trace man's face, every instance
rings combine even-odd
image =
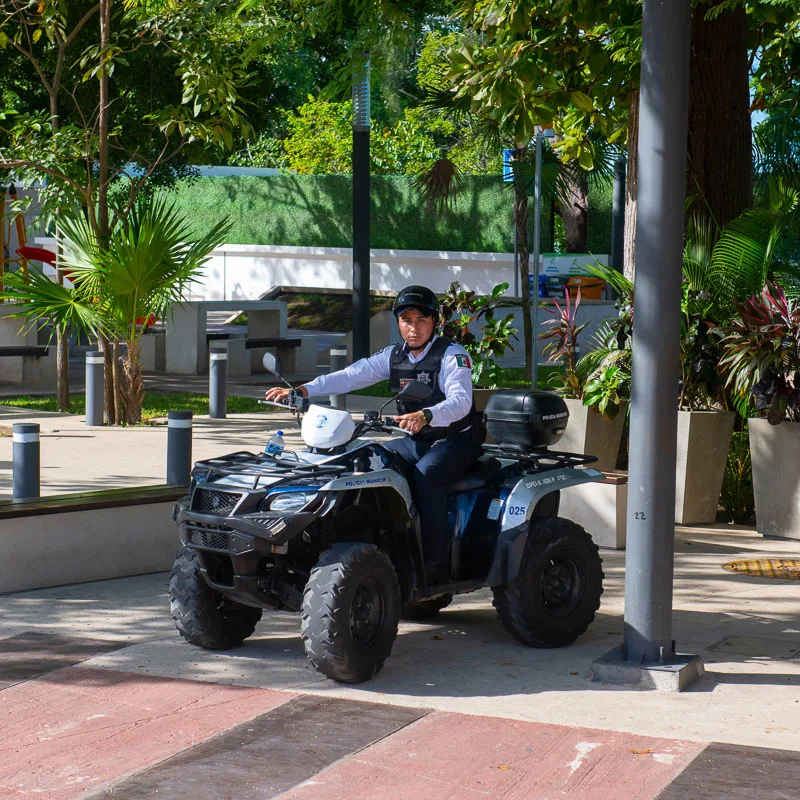
[[[411,350],[416,350],[422,348],[431,337],[434,327],[434,319],[432,315],[428,316],[423,315],[419,310],[413,308],[402,311],[398,317],[399,330],[402,338],[407,343]]]

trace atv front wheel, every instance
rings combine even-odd
[[[312,571],[304,591],[301,632],[307,655],[313,666],[324,675],[340,682],[355,683],[365,681],[380,670],[391,651],[397,632],[400,608],[400,593],[396,573],[389,556],[372,544],[342,543],[334,546],[324,553]]]
[[[530,527],[519,574],[505,586],[493,588],[494,604],[502,625],[520,641],[529,646],[544,648],[566,646],[587,630],[599,607],[603,579],[602,564],[597,547],[582,527],[567,519],[555,517]]]
[[[170,612],[178,631],[189,643],[206,649],[225,650],[239,646],[252,634],[262,615],[262,609],[243,605],[227,599],[212,589],[205,580],[200,570],[200,562],[195,549],[181,546],[177,553],[170,577],[169,592]]]
[[[453,599],[453,594],[444,594],[433,598],[419,601],[409,601],[403,604],[401,611],[401,618],[410,621],[424,620],[436,616],[438,612],[452,603]]]

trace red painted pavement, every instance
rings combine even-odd
[[[466,800],[481,798],[497,800],[539,800],[567,797],[571,800],[651,800],[707,746],[702,743],[647,737],[608,731],[436,712],[319,774],[314,778],[282,796],[281,800]]]
[[[70,800],[166,758],[293,699],[292,693],[74,667],[70,667],[0,691],[0,798],[45,797],[49,800]]]

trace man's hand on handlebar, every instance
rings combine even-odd
[[[278,403],[288,404],[288,397],[291,390],[289,388],[279,387],[274,387],[269,389],[265,393],[265,400]],[[307,390],[302,386],[293,390],[306,399],[308,395]]]
[[[418,434],[427,423],[425,416],[421,411],[414,412],[394,417],[393,418],[396,425],[412,434]]]

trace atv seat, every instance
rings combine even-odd
[[[462,492],[484,488],[486,484],[498,471],[502,466],[500,461],[495,457],[488,455],[483,455],[474,463],[463,477],[447,486],[445,490],[447,494]]]

